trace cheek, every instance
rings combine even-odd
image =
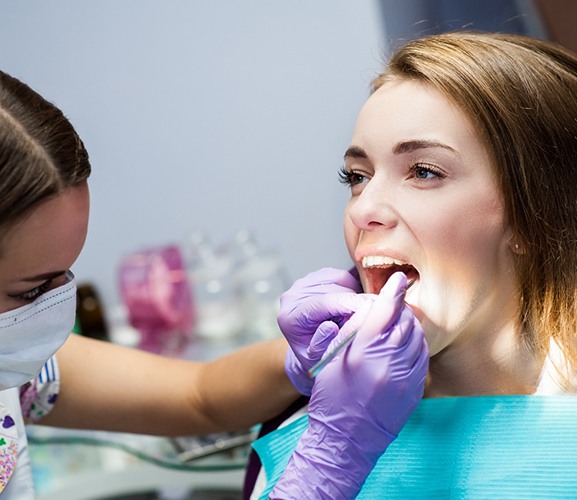
[[[489,192],[482,190],[477,192],[471,192],[465,199],[461,196],[451,197],[446,197],[443,209],[421,212],[430,214],[430,216],[414,220],[418,227],[413,227],[421,240],[421,244],[444,262],[482,262],[493,256],[503,243],[505,232],[504,212],[500,203],[495,197],[493,189]],[[430,258],[431,252],[427,252]]]
[[[355,256],[355,251],[359,241],[361,232],[358,227],[355,226],[345,210],[345,215],[343,225],[344,237],[346,246],[351,259],[355,264],[355,266],[359,272],[362,288],[363,290],[367,290],[366,278],[361,267],[356,263]]]
[[[413,298],[421,310],[420,317],[427,316],[423,325],[434,352],[438,347],[437,343],[442,340],[442,347],[451,340],[451,334],[461,329],[492,295],[494,291],[501,288],[502,272],[504,262],[507,231],[504,227],[501,210],[480,210],[465,210],[451,217],[445,216],[428,225],[421,225],[419,233],[426,257],[426,263],[423,270],[423,280],[418,296]],[[438,335],[439,331],[445,333]]]
[[[359,229],[353,224],[351,219],[348,214],[348,209],[346,209],[345,212],[343,224],[343,228],[345,243],[350,256],[354,262],[354,254],[355,250],[359,237]]]

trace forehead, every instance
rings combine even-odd
[[[84,244],[87,231],[89,212],[89,194],[87,184],[65,190],[62,194],[40,204],[25,218],[8,231],[2,240],[2,251],[0,257],[0,283],[10,284],[28,276],[69,269],[77,258]]]
[[[441,141],[454,148],[473,145],[480,146],[481,141],[473,125],[464,112],[442,93],[429,84],[410,80],[395,80],[386,83],[374,92],[361,109],[355,128],[353,141],[364,141],[375,146],[390,141],[396,142],[416,138]]]

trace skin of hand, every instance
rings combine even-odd
[[[363,306],[341,330],[338,337],[344,337],[353,329],[359,329],[357,336],[344,352],[335,357],[317,376],[309,405],[309,426],[301,438],[284,473],[271,494],[272,499],[302,498],[337,499],[354,498],[377,461],[402,428],[422,397],[428,369],[429,354],[423,331],[412,311],[403,301],[407,278],[400,272],[392,276],[374,301]]]
[[[83,337],[73,334],[57,354],[61,376],[61,388],[57,404],[39,424],[60,427],[103,430],[174,436],[244,429],[269,419],[278,414],[299,396],[284,372],[283,363],[287,348],[286,342],[282,339],[253,344],[210,362],[196,362],[170,358]]]
[[[304,395],[310,395],[314,381],[309,377],[308,372],[321,358],[329,344],[338,332],[339,329],[368,298],[360,294],[362,290],[356,270],[347,271],[331,268],[324,268],[309,274],[295,282],[280,298],[280,311],[277,318],[280,329],[291,347],[285,359],[285,368],[287,375],[295,387]]]

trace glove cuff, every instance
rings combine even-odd
[[[301,438],[283,474],[270,495],[269,499],[282,499],[293,498],[294,493],[298,492],[299,498],[309,498],[335,500],[355,498],[378,460],[395,438],[392,434],[381,428],[373,431],[359,440],[359,436],[347,436],[335,430],[324,427],[313,429],[309,426]]]

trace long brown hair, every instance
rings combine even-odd
[[[452,32],[410,41],[393,55],[384,73],[373,81],[373,91],[391,79],[411,79],[426,82],[441,91],[465,113],[476,128],[491,155],[509,223],[520,251],[514,254],[519,297],[519,327],[528,346],[544,355],[549,350],[551,339],[555,340],[564,353],[571,374],[577,366],[576,336],[577,328],[577,56],[553,43],[519,35],[469,32]]]
[[[77,185],[83,182],[89,177],[91,169],[86,149],[69,121],[58,108],[49,102],[25,84],[4,72],[0,72],[0,238],[3,236],[5,229],[18,221],[41,202],[57,194],[67,187]]]

